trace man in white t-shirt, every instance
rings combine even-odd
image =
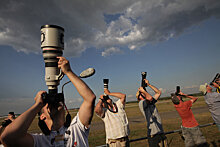
[[[122,93],[116,92],[111,92],[107,89],[104,89],[104,93],[108,95],[109,96],[113,96],[119,98],[119,99],[115,104],[109,97],[105,98],[107,97],[103,95],[100,95],[100,99],[95,108],[95,111],[98,116],[102,119],[105,125],[106,137],[106,143],[111,147],[121,147],[119,146],[128,147],[129,145],[129,141],[128,137],[129,133],[129,126],[128,121],[125,110],[126,95]]]
[[[69,61],[62,57],[56,57],[60,60],[58,62],[58,66],[62,71],[68,77],[84,100],[80,108],[78,113],[72,121],[69,127],[65,127],[65,116],[64,103],[60,102],[59,105],[55,106],[47,103],[47,104],[44,103],[41,95],[47,92],[43,91],[39,91],[36,95],[35,102],[28,110],[23,113],[18,117],[6,128],[1,137],[3,142],[7,146],[22,146],[27,147],[32,146],[30,147],[37,146],[41,147],[56,146],[62,147],[65,146],[81,146],[79,147],[89,146],[88,143],[89,128],[93,115],[94,106],[96,97],[92,91],[78,76],[74,74],[70,67]],[[39,134],[31,134],[27,133],[27,131],[33,121],[35,117],[40,110],[42,112],[40,119],[44,121],[49,131],[49,135]]]

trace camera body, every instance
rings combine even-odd
[[[104,95],[103,98],[106,102],[109,98],[109,96],[108,95]]]
[[[218,80],[220,80],[220,74],[218,73],[217,73],[213,80],[212,81],[211,83],[210,81],[210,85],[213,86],[213,82],[214,83]]]
[[[9,125],[12,121],[9,119],[5,120],[4,120],[1,125],[3,126],[1,127],[5,127]]]
[[[46,103],[51,104],[55,106],[58,104],[60,103],[58,102],[64,102],[64,97],[63,93],[43,93],[42,96],[43,102]]]

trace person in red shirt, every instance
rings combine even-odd
[[[171,94],[171,98],[174,105],[182,120],[182,124],[181,127],[183,136],[185,140],[184,139],[185,145],[187,147],[192,147],[196,145],[200,147],[204,147],[208,146],[208,143],[207,143],[205,138],[199,128],[199,125],[194,116],[191,109],[192,105],[198,98],[195,98],[197,97],[187,95],[181,92],[177,93],[179,94]],[[191,99],[189,100],[184,102],[182,99],[183,96],[189,98]]]

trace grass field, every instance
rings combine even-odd
[[[129,122],[130,132],[129,139],[135,139],[139,138],[146,137],[146,132],[147,132],[145,120],[143,116],[140,112],[137,101],[133,103],[126,104],[126,111],[128,118]],[[165,132],[167,132],[180,129],[181,120],[172,104],[171,100],[160,100],[156,105],[161,116],[164,129]],[[91,147],[96,146],[105,145],[105,135],[104,124],[101,119],[94,115],[91,126],[89,138],[89,143]],[[199,97],[198,101],[193,105],[193,112],[196,119],[200,125],[211,123],[213,123],[213,121],[205,103],[203,97]],[[211,147],[215,147],[220,146],[220,133],[218,132],[218,128],[214,125],[210,126],[201,128],[202,133],[206,138]],[[178,146],[180,147],[184,147],[184,142],[181,138],[180,133],[167,134],[169,146],[174,147]],[[147,139],[139,141],[129,143],[131,147],[144,147],[148,146]],[[28,131],[31,133],[36,133],[40,132],[40,131],[37,125],[38,121],[36,117]],[[77,110],[71,110],[70,112],[72,116],[76,116]]]

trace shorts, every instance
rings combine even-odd
[[[208,145],[205,138],[200,130],[198,126],[197,127],[187,128],[186,128],[182,126],[181,129],[182,127],[182,133],[185,140],[184,139],[185,145],[187,147],[191,147],[196,145],[199,146],[204,146],[204,147],[208,146]]]
[[[148,137],[148,139],[149,147],[168,147],[167,138],[163,132],[162,134],[158,134],[151,136]]]
[[[129,139],[126,135],[126,137],[124,137],[116,139],[108,139],[108,141],[107,146],[110,147],[129,147],[130,146],[129,143]]]

